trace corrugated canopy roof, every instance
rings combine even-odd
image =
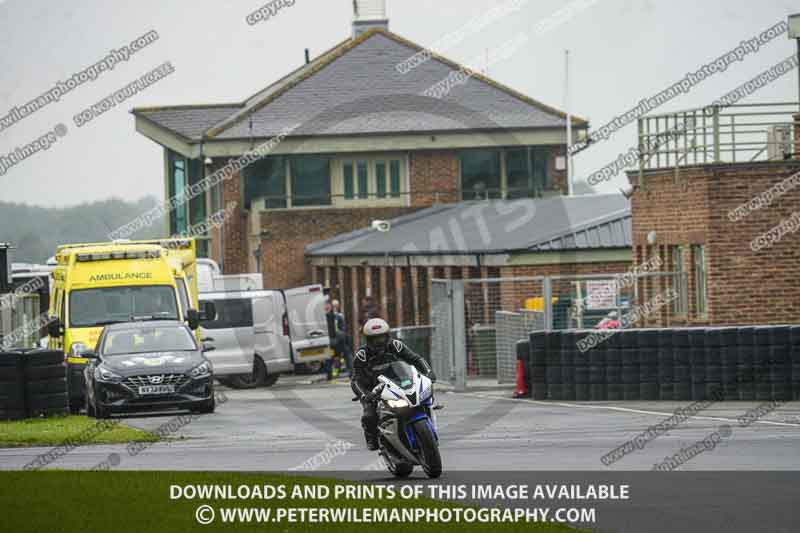
[[[368,228],[344,234],[332,239],[312,244],[306,248],[306,255],[314,256],[455,255],[494,254],[533,251],[557,251],[628,248],[632,246],[630,204],[623,195],[613,194],[498,201],[470,202],[435,206],[392,220],[390,231],[384,233]]]

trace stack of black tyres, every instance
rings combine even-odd
[[[577,398],[576,375],[576,365],[579,357],[576,357],[576,354],[580,355],[576,345],[578,337],[574,331],[565,331],[558,334],[561,338],[560,344],[561,360],[560,362],[562,374],[561,399],[567,401],[575,401]]]
[[[569,337],[569,342],[576,342],[576,349],[573,355],[574,367],[575,395],[577,401],[587,401],[591,398],[590,387],[590,358],[592,353],[599,348],[596,346],[582,353],[577,347],[578,342],[587,338],[592,333],[584,330],[578,330]]]
[[[791,354],[790,354],[792,369],[792,380],[793,400],[796,401],[800,400],[800,326],[793,326],[790,333],[791,339]]]
[[[791,345],[791,326],[776,326],[771,329],[770,354],[770,377],[772,393],[772,399],[778,401],[790,401],[792,398],[792,380]]]
[[[0,420],[16,420],[26,418],[24,388],[24,373],[22,365],[22,353],[15,351],[9,352],[0,352]]]
[[[720,328],[721,362],[722,396],[724,401],[734,401],[739,400],[738,379],[738,353],[737,340],[738,328],[732,327]]]
[[[606,392],[607,400],[612,401],[620,401],[624,400],[623,363],[621,339],[619,332],[616,332],[604,342],[605,347],[606,373]]]
[[[719,400],[722,392],[722,349],[721,330],[718,326],[706,330],[705,354],[706,376],[706,388],[705,397],[710,400],[714,399]]]
[[[530,335],[530,355],[531,397],[535,400],[543,400],[547,399],[546,373],[546,343],[547,333],[543,332],[536,332]]]
[[[756,395],[755,391],[756,385],[754,361],[755,346],[755,327],[750,326],[746,327],[742,327],[737,330],[737,387],[739,400],[746,401],[751,401],[755,400]]]
[[[658,330],[657,347],[657,364],[659,399],[667,401],[674,399],[674,355],[673,346],[674,330],[666,329]]]
[[[608,399],[607,394],[607,354],[608,338],[601,342],[593,349],[584,354],[584,357],[588,356],[589,389],[589,399],[592,401],[605,401]]]
[[[689,331],[689,361],[691,376],[691,400],[696,401],[702,401],[706,399],[706,367],[705,346],[706,328],[691,328]]]
[[[66,369],[63,363],[63,352],[48,350],[33,350],[23,354],[25,379],[26,379],[25,398],[29,417],[45,417],[68,414],[68,399],[66,373]]]
[[[639,356],[639,369],[640,399],[646,401],[654,401],[659,400],[658,361],[658,352],[659,330],[655,329],[639,329],[638,334]]]
[[[620,338],[622,355],[623,400],[630,401],[640,400],[639,350],[637,344],[637,332],[634,330],[623,330],[617,334]]]
[[[673,371],[673,400],[686,400],[691,399],[692,389],[692,378],[690,360],[690,339],[689,330],[685,329],[672,330],[672,351],[674,364]]]
[[[755,341],[753,361],[753,371],[755,379],[755,399],[758,401],[768,401],[772,399],[772,387],[770,363],[771,357],[770,343],[772,338],[771,331],[771,327],[763,326],[755,327]]]
[[[547,399],[552,400],[562,400],[562,378],[561,355],[561,332],[552,332],[546,336],[546,345],[545,349],[546,381]]]

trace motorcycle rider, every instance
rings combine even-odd
[[[377,398],[373,395],[372,390],[378,383],[377,379],[383,369],[389,364],[401,360],[415,367],[420,372],[435,382],[436,377],[433,371],[424,358],[412,351],[401,341],[391,338],[389,325],[385,320],[378,318],[372,318],[365,323],[362,329],[362,333],[365,339],[365,344],[359,348],[355,355],[351,377],[351,387],[353,391],[360,399],[363,408],[362,425],[368,450],[378,450],[378,431]]]

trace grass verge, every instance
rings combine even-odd
[[[78,445],[107,444],[117,444],[133,442],[153,442],[159,440],[156,435],[110,420],[99,421],[83,416],[65,416],[39,419],[31,419],[18,421],[0,422],[0,447],[58,446],[70,440]]]

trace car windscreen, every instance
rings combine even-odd
[[[205,320],[201,321],[201,327],[208,330],[253,327],[253,309],[251,299],[241,298],[243,299],[232,299],[210,300],[214,305],[216,312],[216,317],[212,320]]]
[[[75,290],[70,293],[69,306],[69,327],[94,327],[114,323],[130,321],[133,317],[148,317],[160,319],[179,320],[177,301],[174,288],[169,286],[122,286],[115,287]]]
[[[198,350],[194,338],[186,328],[179,326],[166,326],[150,327],[143,324],[141,328],[133,329],[126,329],[108,332],[104,337],[100,353],[105,356],[109,356],[142,353],[193,351]]]

